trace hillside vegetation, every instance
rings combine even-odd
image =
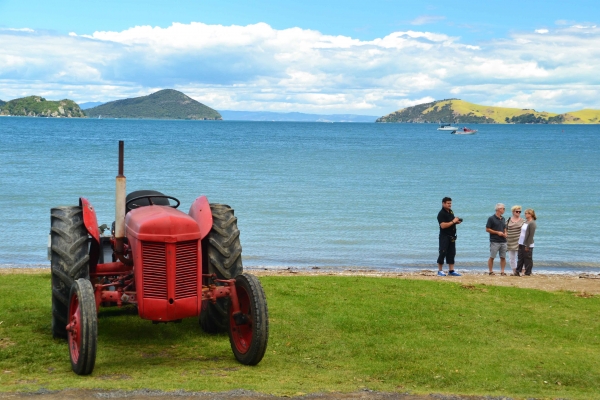
[[[69,118],[76,117],[85,117],[85,115],[78,105],[74,101],[67,99],[56,101],[49,101],[42,97],[38,96],[29,96],[22,98],[16,99],[6,102],[0,102],[0,115],[22,116],[41,117],[65,117]]]
[[[127,118],[170,119],[207,120],[222,120],[221,115],[215,110],[197,101],[178,91],[170,89],[165,89],[146,96],[109,102],[102,105],[85,110],[86,115],[90,117]]]
[[[380,118],[375,122],[400,122],[423,123],[437,123],[441,122],[456,123],[516,123],[569,124],[589,124],[600,123],[600,110],[582,110],[560,114],[545,112],[541,112],[531,109],[523,109],[488,106],[475,104],[458,99],[447,99],[405,108]]]

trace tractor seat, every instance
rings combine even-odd
[[[128,194],[126,198],[126,204],[130,200],[142,196],[152,196],[150,195],[164,196],[164,194],[160,192],[152,190],[138,190],[140,191],[135,191]],[[152,198],[152,203],[155,205],[159,205],[170,206],[169,199],[162,197],[158,197],[156,198]],[[146,206],[151,205],[148,198],[143,198],[134,202],[138,206]],[[126,214],[128,211],[126,209]]]

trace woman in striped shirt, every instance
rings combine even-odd
[[[517,266],[518,241],[521,232],[521,228],[525,221],[521,217],[522,207],[519,205],[514,205],[511,209],[512,215],[507,221],[506,227],[507,229],[507,249],[509,257],[509,262],[511,267],[513,271],[513,275],[515,275]]]

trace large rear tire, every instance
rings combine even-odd
[[[236,277],[236,289],[241,315],[235,316],[230,307],[229,318],[229,336],[232,349],[237,360],[244,365],[256,365],[261,361],[265,353],[267,347],[269,330],[268,323],[268,311],[266,299],[264,292],[259,280],[253,275],[245,273]]]
[[[243,273],[243,268],[241,254],[240,232],[237,227],[237,219],[234,215],[234,211],[230,206],[222,204],[210,204],[213,220],[212,229],[202,242],[203,262],[209,274],[216,274],[219,279],[233,279]],[[206,333],[221,333],[227,331],[229,316],[229,298],[221,298],[214,304],[206,301],[202,308],[199,320],[201,327]]]
[[[70,291],[74,281],[80,278],[89,279],[89,261],[88,234],[83,221],[83,215],[81,207],[75,206],[64,206],[51,209],[51,273],[52,295],[52,337],[67,339],[66,327],[68,319],[68,311]]]
[[[87,375],[91,374],[94,368],[97,348],[97,313],[93,287],[90,281],[84,278],[80,278],[74,282],[70,292],[70,298],[68,316],[69,314],[69,322],[66,328],[68,335],[69,350],[72,368],[75,373],[79,375]]]

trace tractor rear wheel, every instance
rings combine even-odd
[[[265,353],[267,346],[269,330],[268,323],[268,312],[266,298],[262,287],[259,280],[253,275],[245,273],[236,277],[236,289],[241,315],[234,315],[231,307],[229,314],[229,336],[232,349],[237,360],[244,365],[256,365],[261,361]]]
[[[68,318],[68,312],[70,289],[76,279],[89,277],[89,263],[88,234],[83,221],[83,215],[81,207],[75,206],[64,206],[51,209],[51,273],[52,295],[52,337],[66,339],[67,335],[66,327]]]
[[[80,278],[74,282],[71,288],[68,316],[69,316],[67,327],[69,350],[72,368],[75,373],[79,375],[88,375],[92,373],[95,363],[97,344],[97,313],[93,287],[90,281],[86,279]]]
[[[202,243],[203,262],[209,274],[216,274],[219,279],[232,279],[243,273],[243,268],[241,255],[240,232],[237,227],[237,219],[234,215],[234,211],[230,206],[222,204],[210,204],[213,220],[213,227]],[[202,329],[208,333],[219,333],[227,331],[229,315],[229,298],[221,298],[214,304],[207,302],[203,305],[199,320]]]

